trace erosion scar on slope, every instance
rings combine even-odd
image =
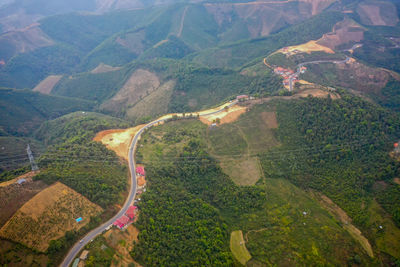
[[[177,37],[181,37],[183,29],[185,17],[188,9],[188,6],[186,6],[183,12],[182,19],[181,17],[180,27],[178,32]]]

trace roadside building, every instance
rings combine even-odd
[[[129,222],[130,220],[130,218],[125,215],[122,216],[113,223],[113,225],[119,228],[119,229],[123,229]]]
[[[143,166],[139,165],[136,167],[136,172],[138,175],[145,176],[145,171]]]
[[[244,101],[249,99],[249,96],[247,95],[240,95],[235,98],[239,101]]]
[[[84,261],[85,260],[86,260],[89,253],[89,251],[88,250],[84,250],[81,254],[79,258],[79,259]]]
[[[126,216],[130,218],[130,220],[133,220],[135,218],[137,211],[137,207],[135,206],[130,206],[127,211],[126,214]]]

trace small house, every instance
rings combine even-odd
[[[79,258],[81,259],[79,260],[86,260],[87,256],[88,256],[89,252],[88,250],[84,250],[81,254]]]
[[[241,101],[248,100],[249,96],[247,95],[240,95],[235,98],[239,101]]]
[[[135,206],[130,206],[127,211],[126,214],[126,216],[130,218],[132,220],[133,220],[135,216],[137,211],[137,207]]]
[[[136,173],[139,175],[145,176],[145,171],[143,166],[137,166],[136,169]]]

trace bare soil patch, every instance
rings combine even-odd
[[[361,18],[361,22],[366,25],[385,26],[395,26],[399,22],[399,18],[397,12],[396,6],[390,2],[384,1],[373,1],[375,2],[361,3],[358,5],[357,12]]]
[[[315,15],[319,13],[336,1],[337,0],[299,0],[299,2],[303,2],[306,3],[311,4],[312,10],[312,15]]]
[[[91,71],[92,74],[106,73],[109,72],[116,71],[122,68],[120,67],[113,67],[109,65],[103,64],[105,63],[100,63],[96,68]]]
[[[23,205],[5,225],[0,229],[0,237],[20,243],[37,250],[43,252],[47,249],[51,240],[57,239],[65,235],[65,232],[72,230],[78,230],[89,222],[91,216],[95,216],[102,212],[102,208],[87,199],[75,191],[61,183],[57,182],[39,193]],[[74,220],[80,216],[84,219],[79,223]]]
[[[50,94],[53,89],[58,82],[59,82],[62,77],[62,75],[50,75],[44,80],[39,83],[33,90],[44,94]]]
[[[107,130],[100,132],[95,136],[93,140],[99,142],[103,143],[107,148],[114,151],[120,157],[128,161],[128,156],[129,148],[131,141],[134,136],[144,125],[140,125],[135,127],[126,129],[117,129]]]
[[[54,41],[41,30],[38,23],[29,26],[25,28],[7,32],[0,36],[0,43],[5,43],[13,47],[15,51],[14,54],[22,53],[26,53],[34,50],[38,48],[43,47],[54,45]]]
[[[385,71],[381,69],[373,68],[365,65],[353,59],[347,63],[335,64],[337,71],[338,85],[345,87],[349,87],[367,93],[371,92],[379,94],[381,89],[386,85],[391,75]]]
[[[21,185],[14,183],[18,180],[16,180],[9,184],[0,186],[0,227],[4,225],[14,214],[17,210],[21,208],[24,204],[37,194],[43,190],[48,186],[40,181],[33,181],[28,178],[24,178],[29,180]]]
[[[394,183],[395,183],[400,185],[400,178],[395,178],[393,179]]]
[[[334,51],[330,48],[322,45],[313,40],[312,40],[308,42],[300,45],[294,46],[286,47],[277,51],[278,52],[282,53],[288,56],[290,56],[297,53],[306,53],[311,54],[311,52],[316,52],[320,51],[331,54],[334,54]]]
[[[346,19],[337,23],[333,28],[332,32],[323,35],[323,37],[318,40],[317,43],[324,46],[334,49],[340,45],[345,44],[351,42],[361,42],[364,38],[364,33],[365,29],[354,21],[350,19]]]

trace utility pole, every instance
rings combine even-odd
[[[34,159],[29,143],[27,147],[27,152],[31,165],[32,171],[38,171],[39,169],[35,161],[34,160]]]

